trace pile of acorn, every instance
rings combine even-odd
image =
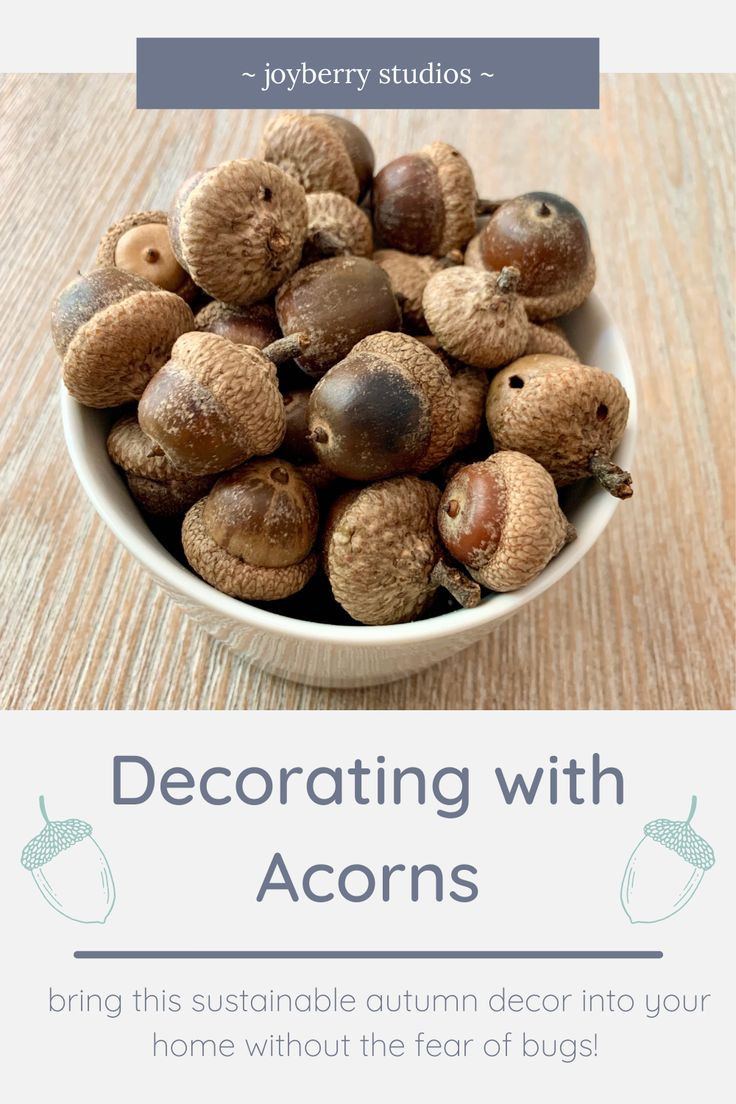
[[[369,625],[406,622],[427,613],[440,586],[466,607],[479,603],[482,590],[511,591],[533,580],[575,534],[558,503],[557,488],[591,476],[620,498],[631,495],[631,479],[611,459],[627,425],[628,398],[618,379],[596,367],[583,365],[555,320],[583,303],[595,281],[595,265],[585,221],[575,206],[557,195],[537,192],[495,202],[478,200],[472,169],[456,148],[439,141],[389,163],[373,178],[374,154],[362,130],[341,117],[284,113],[266,126],[258,159],[237,159],[195,174],[180,187],[170,212],[148,211],[127,215],[100,242],[95,268],[62,291],[52,307],[52,331],[68,392],[82,404],[107,409],[135,402],[111,428],[107,448],[141,510],[153,518],[182,518],[182,549],[191,568],[212,586],[239,599],[268,602],[298,593],[322,567],[337,603],[355,620]]]

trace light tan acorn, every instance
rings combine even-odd
[[[131,494],[146,513],[161,517],[173,517],[183,513],[208,492],[214,481],[214,476],[185,476],[175,467],[156,443],[143,432],[135,415],[123,417],[114,424],[107,437],[107,451],[113,462],[122,469]]]
[[[129,214],[110,227],[99,243],[96,259],[96,267],[115,267],[147,279],[162,289],[179,294],[188,302],[193,299],[197,291],[197,287],[175,258],[168,231],[168,214],[164,211],[141,211]]]
[[[558,552],[576,535],[560,508],[554,483],[545,469],[525,454],[516,452],[499,452],[480,462],[461,468],[449,482],[442,496],[438,512],[439,531],[444,545],[455,559],[465,566],[475,580],[491,590],[503,592],[515,590],[536,578]]]
[[[238,345],[215,333],[195,332],[186,335],[175,344],[169,361],[146,388],[138,407],[138,417],[142,430],[159,445],[175,468],[192,476],[219,473],[242,463],[255,455],[268,455],[279,447],[285,432],[284,405],[279,391],[275,363],[293,354],[296,339],[282,339],[261,351],[252,346]]]
[[[189,510],[182,526],[182,544],[189,564],[198,574],[218,590],[243,600],[270,601],[287,597],[303,588],[317,569],[317,556],[312,550],[318,527],[318,509],[314,492],[291,464],[276,457],[253,461],[221,477],[209,493]]]
[[[497,274],[461,266],[446,269],[432,276],[426,285],[423,296],[423,306],[425,317],[432,333],[447,352],[463,362],[478,368],[491,369],[498,367],[521,355],[526,347],[529,323],[522,303],[517,293],[518,271],[513,268],[505,268]]]
[[[366,338],[355,346],[346,358],[329,370],[312,391],[309,401],[308,420],[311,442],[316,456],[324,465],[342,477],[358,481],[368,481],[406,472],[426,472],[440,462],[453,450],[457,430],[458,400],[449,372],[439,357],[417,340],[405,334],[379,333]]]
[[[175,256],[197,285],[214,298],[232,305],[247,306],[265,299],[298,267],[307,230],[307,208],[304,190],[299,183],[275,166],[262,161],[240,159],[226,162],[190,177],[177,192],[169,219],[169,232]]]
[[[320,192],[336,192],[357,203],[370,190],[374,165],[373,149],[363,131],[348,119],[324,113],[306,114],[283,112],[267,123],[261,140],[260,155],[265,161],[274,163],[300,183],[307,193]]]
[[[625,390],[619,380],[608,372],[561,357],[540,354],[521,358],[497,373],[491,382],[486,407],[486,418],[496,449],[521,451],[534,458],[550,472],[557,486],[562,486],[593,475],[614,497],[627,498],[633,494],[631,476],[615,464],[612,458],[622,438],[628,419],[629,401]]]
[[[328,518],[323,541],[323,563],[335,598],[353,619],[364,624],[378,625],[408,622],[418,617],[428,608],[439,586],[446,587],[463,606],[475,606],[481,600],[479,587],[445,562],[438,535],[436,518],[440,492],[434,485],[411,475],[370,484],[363,489],[348,491],[334,503]]]
[[[69,393],[83,405],[98,408],[114,407],[138,399],[151,378],[168,359],[171,349],[178,337],[194,328],[194,319],[189,307],[178,294],[162,290],[148,280],[114,267],[96,269],[72,282],[58,295],[52,306],[51,319],[52,335],[57,352],[62,359],[62,378]]]

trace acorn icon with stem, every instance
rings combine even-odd
[[[666,919],[686,906],[697,890],[705,874],[715,863],[714,852],[708,843],[694,831],[691,825],[697,806],[697,798],[693,795],[687,821],[677,821],[666,819],[653,820],[645,825],[643,837],[629,859],[622,881],[620,895],[622,905],[632,923],[655,923]]]
[[[81,923],[105,923],[115,903],[115,888],[112,873],[106,857],[92,835],[92,826],[86,822],[75,818],[59,821],[50,820],[46,811],[45,800],[42,795],[39,799],[40,810],[45,822],[43,829],[23,849],[20,862],[31,874],[42,895],[52,908],[68,918]]]

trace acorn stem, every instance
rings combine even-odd
[[[633,496],[632,478],[630,474],[619,467],[607,456],[597,450],[590,459],[589,467],[592,474],[610,494],[620,499],[625,499]]]
[[[504,266],[498,275],[496,281],[496,287],[499,292],[506,293],[514,292],[517,288],[520,280],[520,272],[515,266]]]
[[[338,256],[349,254],[349,249],[340,237],[325,229],[317,229],[309,235],[308,240],[311,246],[324,257]]]
[[[444,560],[438,560],[431,573],[430,580],[434,586],[445,588],[463,608],[474,608],[480,603],[481,597],[480,586],[467,577],[464,573],[446,563]]]
[[[492,215],[507,201],[506,199],[498,200],[493,200],[482,198],[476,200],[476,216]]]
[[[277,366],[303,353],[309,346],[309,336],[303,333],[296,333],[282,338],[275,341],[262,350],[263,354]]]
[[[697,804],[697,798],[695,795],[692,797],[690,811],[686,823],[689,824],[693,818],[696,810]]]
[[[39,797],[39,804],[42,815],[46,823],[50,823],[46,810],[45,799],[43,795]]]

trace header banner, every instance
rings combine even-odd
[[[597,109],[599,105],[599,40],[595,38],[448,38],[138,38],[137,43],[137,108],[190,109],[298,108],[509,109]]]

